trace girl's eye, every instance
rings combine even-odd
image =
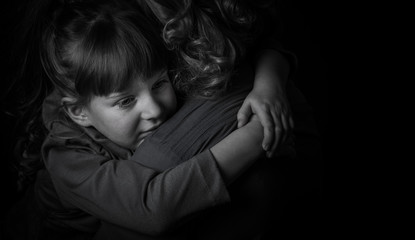
[[[120,108],[125,109],[123,108],[128,108],[130,106],[135,102],[136,98],[132,97],[127,97],[129,98],[125,98],[119,101],[117,104]]]
[[[169,83],[169,80],[165,79],[163,79],[161,80],[156,82],[152,87],[154,90],[162,88],[164,86]]]

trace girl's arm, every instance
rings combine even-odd
[[[263,130],[261,124],[255,114],[248,123],[244,127],[237,129],[217,144],[213,146],[210,150],[215,158],[222,175],[222,177],[227,185],[231,183],[264,153],[261,147],[261,141],[263,137]]]
[[[271,49],[267,49],[262,51],[258,58],[256,65],[255,77],[253,90],[248,95],[238,113],[238,127],[244,126],[252,114],[256,114],[264,128],[264,137],[262,143],[263,149],[267,152],[267,156],[271,157],[275,155],[277,148],[281,142],[285,141],[287,137],[292,131],[294,124],[288,100],[286,95],[285,88],[290,69],[287,59],[278,51]]]
[[[245,126],[233,132],[211,148],[176,166],[160,172],[144,166],[133,160],[114,160],[107,154],[103,154],[104,148],[91,149],[87,143],[91,144],[87,137],[68,143],[64,139],[48,138],[42,149],[46,167],[51,176],[54,188],[65,206],[71,206],[78,208],[99,219],[136,231],[151,235],[159,235],[173,228],[193,214],[206,209],[229,201],[229,197],[226,187],[257,159],[263,152],[260,143],[262,139],[262,127],[257,120],[253,120]],[[158,146],[159,151],[163,151],[163,146]]]

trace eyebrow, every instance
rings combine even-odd
[[[161,71],[159,75],[158,74],[159,77],[165,74],[166,72],[167,74],[167,68],[165,68],[165,69]]]
[[[106,98],[111,99],[120,98],[118,97],[123,97],[124,95],[128,95],[128,90],[127,90],[123,92],[118,92],[109,94]],[[166,69],[160,71],[160,72],[157,76],[157,77],[161,77],[162,76],[168,72],[167,68],[164,68]]]
[[[104,98],[106,98],[106,99],[111,101],[120,99],[121,98],[125,97],[130,95],[128,91],[123,91],[125,92],[120,92],[112,93]]]

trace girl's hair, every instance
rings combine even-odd
[[[40,49],[41,61],[46,73],[56,89],[66,96],[76,97],[81,105],[88,102],[91,96],[104,96],[111,93],[125,90],[136,77],[150,77],[157,71],[167,67],[165,48],[155,28],[155,24],[141,14],[139,9],[123,1],[83,0],[65,4],[53,14],[52,19],[53,24],[49,25],[44,32]]]
[[[146,1],[145,6],[152,10],[158,18],[164,25],[163,30],[163,37],[169,48],[175,50],[177,57],[173,81],[177,90],[184,95],[192,95],[208,97],[216,96],[226,91],[230,78],[238,61],[245,55],[247,46],[251,44],[261,30],[261,16],[257,13],[270,6],[273,1],[263,0],[252,1],[248,0],[176,0],[172,1],[158,0],[137,0],[141,2]]]
[[[19,111],[15,114],[17,119],[22,119],[20,127],[25,126],[16,146],[18,181],[18,188],[23,189],[27,182],[32,181],[37,169],[43,166],[39,156],[41,145],[47,133],[43,125],[41,113],[43,99],[56,89],[63,95],[76,99],[75,105],[86,105],[93,96],[104,96],[114,92],[122,91],[129,87],[131,82],[137,80],[137,77],[149,78],[157,71],[167,67],[168,59],[165,46],[159,32],[155,30],[157,22],[150,18],[144,17],[137,5],[127,1],[101,0],[75,0],[62,2],[55,0],[45,1],[33,1],[34,5],[29,5],[27,9],[32,10],[35,6],[40,7],[33,13],[29,14],[28,23],[35,21],[31,26],[22,32],[23,39],[32,39],[23,44],[32,43],[23,54],[25,60],[21,63],[25,74],[17,77],[14,85],[22,87],[16,91],[27,95],[20,104]],[[26,87],[31,87],[30,92]]]

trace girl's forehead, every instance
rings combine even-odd
[[[150,85],[154,84],[157,80],[164,78],[168,78],[168,73],[167,68],[163,68],[163,69],[156,71],[152,76],[148,77],[140,75],[138,75],[132,78],[129,82],[123,89],[119,90],[117,90],[109,94],[108,97],[112,97],[121,95],[125,95],[129,93],[134,92],[142,88],[146,88]]]

